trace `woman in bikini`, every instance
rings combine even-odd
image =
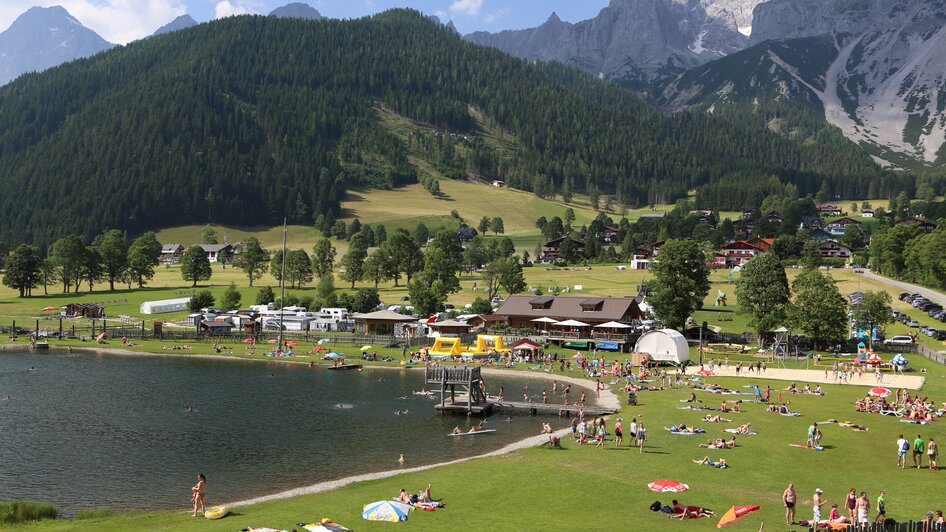
[[[205,496],[206,480],[205,475],[201,473],[197,477],[198,482],[192,489],[193,511],[193,516],[196,518],[199,506],[201,514],[205,512]]]

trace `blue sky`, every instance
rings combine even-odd
[[[293,0],[0,0],[0,31],[5,30],[16,17],[32,6],[61,5],[80,21],[110,41],[123,44],[148,35],[180,14],[187,13],[200,22],[224,16],[246,13],[266,13]],[[310,4],[326,16],[334,18],[347,18],[360,17],[396,7],[409,7],[453,21],[461,33],[481,30],[492,31],[530,27],[542,24],[554,10],[563,20],[575,22],[593,17],[608,4],[608,0],[294,0]]]

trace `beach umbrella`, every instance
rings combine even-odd
[[[278,340],[276,339],[271,339],[266,341],[268,342],[266,343],[274,344],[278,342]]]
[[[891,390],[886,388],[878,387],[870,390],[869,395],[880,398],[886,398],[892,394]]]
[[[372,349],[373,346],[369,345],[365,345],[360,348],[361,351],[366,351]]]
[[[344,354],[342,353],[332,352],[325,355],[324,359],[329,359],[344,358]]]
[[[287,341],[287,345],[293,347],[299,344],[299,341],[293,340],[288,342]]]
[[[322,345],[324,343],[328,341],[328,339],[321,339],[317,341],[318,345]]]
[[[58,307],[49,306],[42,308],[42,311],[53,311],[58,309]]]
[[[255,340],[252,338],[247,338],[243,340],[243,343],[251,344],[255,343]]]
[[[316,345],[313,350],[316,351],[326,351],[327,349],[327,348],[321,345]]]
[[[648,487],[651,491],[660,492],[678,492],[687,491],[689,488],[687,484],[684,484],[677,481],[664,479],[649,483]]]
[[[756,505],[743,505],[741,506],[733,506],[726,512],[717,524],[718,529],[731,524],[742,517],[760,509],[760,506]]]
[[[362,518],[371,521],[379,521],[392,522],[407,521],[410,514],[413,510],[412,506],[396,501],[391,501],[383,500],[365,505],[363,509]]]

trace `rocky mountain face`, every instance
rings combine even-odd
[[[190,15],[185,14],[178,17],[169,23],[161,27],[151,35],[155,36],[184,29],[194,26],[198,24]]]
[[[554,12],[540,27],[522,30],[510,30],[497,33],[478,32],[465,36],[472,42],[497,48],[512,55],[532,60],[556,61],[583,69],[600,77],[633,86],[643,86],[657,79],[665,79],[691,68],[740,50],[747,45],[747,37],[739,30],[749,31],[752,10],[760,0],[613,0],[594,18],[574,24],[562,21]]]
[[[290,18],[312,20],[318,20],[323,18],[320,12],[316,9],[305,3],[295,2],[283,6],[272,11],[269,15],[281,18]]]
[[[38,72],[69,61],[90,56],[116,46],[101,38],[98,34],[84,26],[60,6],[46,8],[40,7],[31,8],[17,18],[9,28],[0,34],[0,86],[27,72]]]
[[[868,149],[877,159],[896,166],[935,166],[946,164],[946,53],[946,2],[942,0],[921,0],[910,2],[895,0],[773,0],[757,7],[750,42],[762,43],[739,53],[684,74],[664,88],[660,99],[670,110],[705,104],[709,109],[723,103],[757,103],[760,97],[808,105],[847,137]]]

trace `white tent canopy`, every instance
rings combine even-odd
[[[552,323],[557,323],[557,320],[547,317],[541,317],[534,319],[530,320],[531,322]]]
[[[570,320],[559,322],[555,322],[554,325],[566,327],[587,327],[590,325],[576,320]]]
[[[623,323],[611,321],[612,322],[608,322],[593,326],[596,328],[606,328],[625,329],[632,328],[632,326]]]
[[[635,344],[634,351],[648,354],[654,361],[667,362],[678,364],[682,364],[689,361],[689,346],[683,335],[673,329],[660,329],[644,333]]]

